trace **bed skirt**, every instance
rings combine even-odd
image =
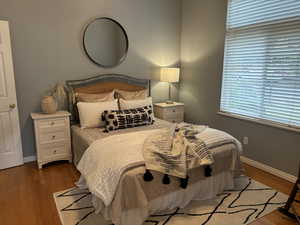
[[[95,196],[93,196],[92,201],[97,213],[101,213],[107,220],[111,220],[115,225],[142,225],[147,218],[152,214],[165,212],[172,209],[179,208],[183,208],[188,205],[190,201],[195,200],[199,201],[214,198],[217,194],[221,193],[225,190],[234,188],[234,180],[232,172],[228,170],[206,178],[188,186],[187,189],[179,189],[151,200],[146,204],[142,207],[138,208],[134,208],[126,210],[119,210],[119,208],[114,205],[105,208],[101,200]],[[139,196],[142,200],[145,196]]]

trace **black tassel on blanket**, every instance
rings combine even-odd
[[[180,187],[184,189],[186,189],[188,184],[189,176],[185,177],[187,178],[180,178]]]
[[[206,166],[205,167],[204,171],[205,177],[208,177],[212,176],[211,172],[212,174],[212,168],[208,165]]]
[[[153,180],[154,178],[150,170],[146,169],[146,172],[145,172],[143,177],[144,181],[149,182]],[[180,178],[180,186],[181,188],[186,189],[188,185],[189,178],[188,176],[185,178]],[[212,167],[211,169],[210,165],[206,165],[208,166],[205,166],[204,171],[205,177],[209,177],[212,176]],[[169,176],[166,174],[164,174],[162,181],[163,184],[170,184],[171,182]]]
[[[162,181],[163,184],[170,184],[170,179],[168,175],[166,174],[164,174]]]
[[[148,182],[153,180],[154,178],[150,171],[147,169],[146,168],[146,172],[145,172],[143,177],[144,179],[144,181]]]

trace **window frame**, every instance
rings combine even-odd
[[[221,105],[224,87],[224,70],[226,58],[225,59],[225,54],[227,47],[226,43],[226,39],[228,35],[233,32],[237,32],[240,30],[251,30],[251,28],[257,28],[261,25],[258,23],[235,28],[231,28],[227,27],[229,16],[227,12],[226,23],[225,37],[224,44],[224,51],[222,76],[222,80],[219,102],[219,110],[217,114],[222,116],[229,117],[241,120],[243,120],[273,127],[291,131],[298,132],[300,133],[300,126],[286,123],[284,123],[269,119],[264,119],[262,115],[264,110],[265,110],[263,105],[262,102],[267,100],[262,98],[261,103],[259,115],[259,117],[253,117],[245,115],[222,110]],[[228,1],[227,10],[229,10],[230,5]],[[271,27],[274,24],[270,24]],[[263,74],[264,77],[267,74]],[[261,90],[264,92],[267,90]],[[278,24],[281,22],[277,23]]]

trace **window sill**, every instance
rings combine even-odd
[[[256,123],[265,125],[282,129],[296,132],[300,133],[300,126],[299,128],[286,125],[278,123],[265,120],[253,118],[236,114],[229,113],[220,111],[217,114],[224,116],[233,118],[237,119],[244,120]]]

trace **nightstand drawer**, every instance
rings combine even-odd
[[[182,107],[180,106],[176,106],[178,107],[173,107],[163,108],[163,113],[168,115],[169,114],[182,114],[184,113],[184,109],[183,105]]]
[[[174,112],[170,113],[163,113],[162,115],[162,119],[170,119],[183,118],[184,116],[184,112],[177,112],[173,113]]]
[[[60,143],[50,144],[44,144],[40,146],[41,155],[42,159],[46,159],[54,157],[63,155],[67,155],[69,154],[68,147],[66,142],[58,142]]]
[[[179,123],[184,121],[184,105],[185,104],[181,103],[174,102],[173,104],[159,103],[155,103],[154,106],[154,111],[155,117],[171,122],[175,123]]]
[[[51,129],[64,128],[66,125],[66,119],[64,118],[57,118],[55,119],[46,119],[39,121],[38,120],[38,125],[39,129]]]
[[[184,117],[184,113],[182,112],[180,113],[179,111],[178,113],[164,114],[162,115],[162,119],[166,120],[170,122],[182,122]]]
[[[62,131],[54,132],[41,132],[39,136],[40,142],[42,144],[54,142],[61,141],[65,140],[67,137],[67,135],[64,128]]]

